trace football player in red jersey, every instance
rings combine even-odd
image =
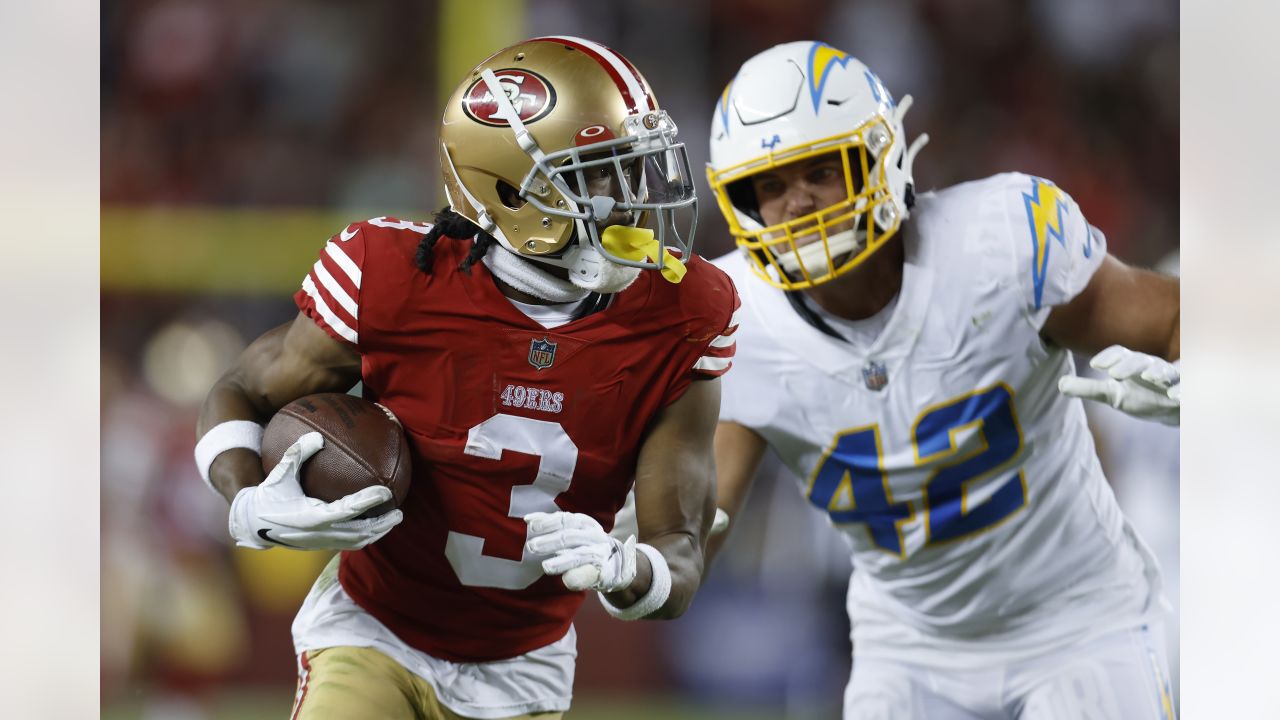
[[[715,508],[711,444],[719,408],[719,379],[731,363],[737,295],[728,277],[691,252],[696,197],[684,147],[642,76],[624,57],[596,43],[572,37],[544,37],[509,47],[476,66],[449,100],[441,129],[441,165],[450,206],[431,225],[383,218],[352,224],[330,239],[295,296],[299,316],[257,339],[210,392],[200,417],[196,461],[211,486],[231,501],[229,529],[239,546],[343,550],[316,583],[292,626],[300,672],[295,717],[472,718],[557,717],[569,707],[576,651],[572,618],[588,590],[596,590],[607,612],[624,619],[677,617],[686,609],[700,581],[705,541]],[[305,497],[298,486],[297,470],[322,444],[318,433],[304,436],[265,479],[258,455],[263,421],[289,401],[311,393],[349,389],[356,383],[399,418],[412,445],[414,478],[404,507],[375,518],[356,518],[391,495],[384,487],[367,488],[331,504]],[[633,484],[639,535],[616,539],[608,533]]]

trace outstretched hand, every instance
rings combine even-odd
[[[1106,373],[1109,377],[1098,379],[1070,375],[1060,378],[1058,388],[1064,395],[1105,403],[1134,417],[1152,420],[1176,427],[1180,422],[1180,403],[1181,391],[1179,362],[1171,363],[1155,356],[1133,351],[1118,345],[1114,345],[1098,353],[1090,362],[1091,367]]]

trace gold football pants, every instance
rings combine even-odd
[[[344,646],[306,652],[300,663],[298,688],[292,716],[293,720],[466,720],[462,717],[440,703],[431,685],[384,654],[374,649]],[[551,712],[511,716],[510,720],[560,720],[562,713]]]

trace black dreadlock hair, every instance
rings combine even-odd
[[[459,270],[469,275],[474,264],[482,258],[497,241],[493,236],[480,230],[474,223],[453,211],[447,206],[435,214],[433,226],[420,242],[415,255],[415,265],[426,274],[431,274],[432,262],[432,253],[437,241],[442,237],[464,240],[474,237],[474,242],[466,258],[457,266]]]

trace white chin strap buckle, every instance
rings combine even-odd
[[[571,281],[580,286],[590,286],[597,282],[607,261],[598,251],[588,246],[576,245],[568,249],[565,256],[570,274]]]
[[[623,291],[637,279],[641,272],[640,268],[620,265],[607,260],[596,248],[589,246],[575,245],[566,252],[565,259],[570,275],[570,281],[577,287],[603,294],[613,294]]]

